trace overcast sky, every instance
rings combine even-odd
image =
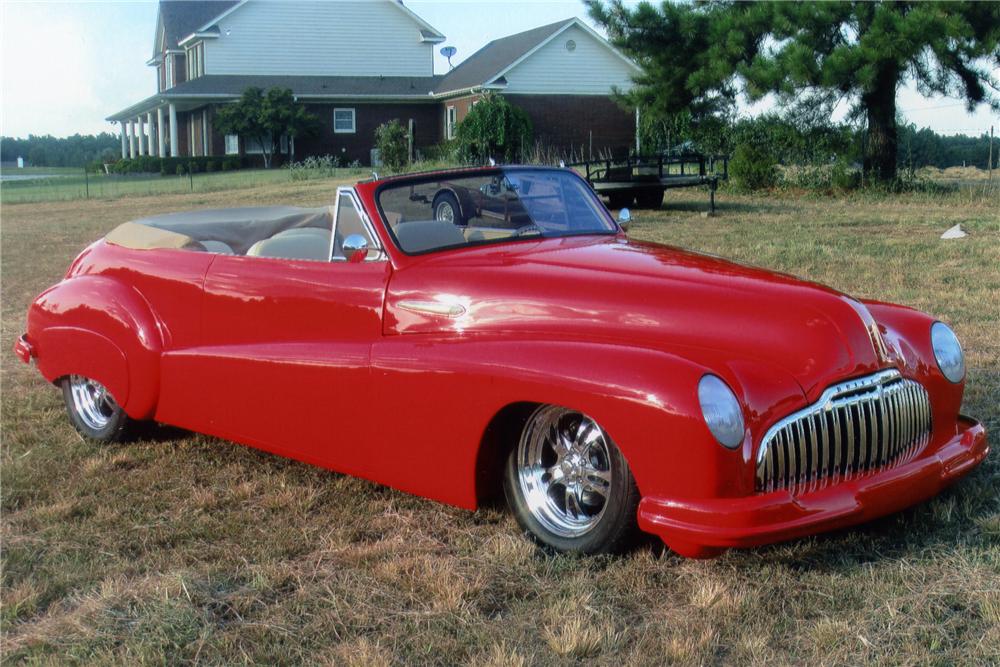
[[[28,133],[62,135],[116,130],[102,118],[155,93],[155,70],[144,63],[151,56],[157,4],[155,0],[50,2],[13,0],[0,1],[0,135],[25,137]],[[457,47],[458,55],[452,60],[456,64],[490,40],[576,15],[590,22],[579,0],[506,0],[502,2],[461,0],[407,0],[407,5],[449,38],[445,44]],[[966,113],[961,103],[946,98],[925,99],[911,89],[901,91],[898,104],[909,121],[945,133],[979,134],[988,131],[991,122],[1000,130],[1000,118],[984,107],[973,114]],[[438,74],[447,71],[446,60],[438,54],[436,66]]]

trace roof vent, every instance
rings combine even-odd
[[[570,39],[565,44],[567,51],[571,52],[575,51],[575,50],[577,46],[575,40],[571,39]]]

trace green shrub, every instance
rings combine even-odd
[[[846,160],[839,160],[832,166],[831,173],[831,186],[836,189],[844,191],[850,191],[858,188],[860,184],[860,172],[852,167]]]
[[[398,173],[404,169],[409,161],[409,152],[408,131],[396,118],[380,125],[375,131],[375,143],[380,155],[381,162],[391,171]]]
[[[510,163],[520,161],[533,144],[533,128],[530,120],[524,111],[514,106],[502,96],[492,92],[484,95],[458,126],[456,138],[458,142],[460,159],[465,162],[482,163],[492,158],[497,161]]]
[[[213,160],[209,160],[205,162],[205,172],[213,172],[217,170],[216,162]]]
[[[179,163],[176,166],[175,171],[176,175],[180,176],[185,174],[185,168],[183,164]]]
[[[754,144],[745,143],[738,145],[729,162],[729,176],[735,187],[741,190],[748,191],[771,188],[777,184],[778,180],[777,162],[772,154],[762,147]]]

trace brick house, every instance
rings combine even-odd
[[[621,152],[634,144],[636,115],[611,100],[612,88],[627,88],[637,67],[580,20],[573,18],[492,41],[445,75],[434,74],[434,51],[446,38],[399,0],[372,0],[327,2],[160,0],[153,56],[146,64],[156,68],[157,93],[107,118],[120,127],[122,156],[216,156],[252,154],[255,147],[237,136],[225,136],[212,129],[215,109],[238,98],[249,86],[287,88],[321,120],[319,134],[293,143],[281,140],[282,156],[335,155],[346,161],[369,162],[378,125],[397,118],[411,130],[415,153],[452,138],[456,127],[485,91],[496,91],[527,112],[534,124],[536,140],[547,147],[579,154],[609,149]]]

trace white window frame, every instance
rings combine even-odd
[[[225,155],[239,155],[239,136],[235,134],[227,134],[224,139],[225,149]]]
[[[333,113],[333,129],[335,134],[356,134],[356,108],[334,108]],[[350,117],[351,125],[350,129],[338,129],[337,124],[337,116],[338,112],[350,112]]]
[[[457,123],[457,113],[456,106],[446,106],[446,136],[448,140],[455,139],[455,130]]]
[[[330,261],[335,263],[347,261],[344,257],[334,257],[335,242],[337,231],[338,215],[342,197],[346,197],[350,199],[368,234],[372,244],[365,262],[380,261],[385,261],[387,257],[382,247],[380,240],[370,219],[362,206],[354,188],[349,186],[342,186],[337,189],[332,215],[333,220],[329,253]],[[375,250],[374,254],[371,250]]]

